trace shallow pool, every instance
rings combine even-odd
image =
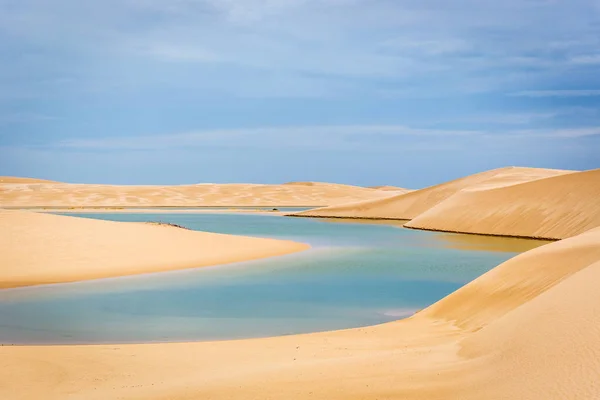
[[[214,340],[282,335],[364,326],[404,318],[440,299],[481,274],[525,249],[537,246],[541,243],[515,239],[486,238],[411,230],[391,225],[257,215],[197,214],[120,214],[79,214],[84,217],[122,221],[158,221],[178,224],[198,230],[301,241],[312,244],[312,250],[286,256],[220,266],[75,283],[4,290],[0,290],[0,342],[4,344],[43,343],[91,343]]]

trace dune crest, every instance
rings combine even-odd
[[[373,186],[369,187],[369,188],[377,190],[395,192],[399,194],[411,192],[415,190],[392,186],[385,185],[381,186]]]
[[[363,201],[305,211],[292,216],[411,220],[403,226],[410,228],[452,232],[547,239],[561,239],[579,234],[600,225],[600,169],[581,172],[510,167],[480,173],[436,186],[382,199]]]
[[[442,202],[465,188],[470,188],[480,185],[494,186],[509,185],[559,175],[570,173],[574,171],[513,167],[507,167],[483,172],[430,187],[387,198],[363,201],[306,211],[294,214],[298,216],[360,218],[391,219],[399,219],[408,220],[413,218]]]
[[[501,185],[488,181],[482,185],[465,189],[420,215],[404,226],[413,228],[459,232],[555,239],[570,237],[600,225],[600,169],[545,178],[514,185]]]
[[[0,288],[82,280],[181,269],[228,263],[285,254],[306,249],[308,245],[293,242],[192,231],[169,226],[105,221],[21,211],[0,211]]]

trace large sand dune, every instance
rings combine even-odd
[[[481,185],[464,189],[410,221],[406,226],[416,228],[460,232],[533,237],[557,239],[573,236],[600,225],[600,169],[551,177],[513,185],[501,185],[488,181]]]
[[[241,184],[205,184],[170,186],[128,186],[89,184],[42,183],[28,184],[24,183],[0,184],[0,207],[130,207],[185,206],[190,207],[213,206],[321,206],[387,197],[394,194],[386,191],[346,185],[324,183],[302,182],[279,185]]]
[[[0,347],[0,398],[7,399],[194,399],[325,399],[329,400],[388,399],[406,400],[587,399],[600,398],[600,292],[596,289],[600,276],[600,228],[574,237],[540,247],[515,257],[427,309],[406,320],[372,327],[316,334],[224,342],[132,345]]]
[[[430,187],[395,196],[385,198],[352,203],[306,211],[294,214],[298,216],[360,218],[411,219],[439,204],[462,190],[467,188],[509,185],[525,182],[548,177],[570,173],[571,171],[530,168],[508,167],[480,173]]]
[[[0,288],[108,277],[197,267],[240,261],[288,253],[305,249],[307,245],[292,242],[191,231],[170,226],[104,221],[18,211],[0,211]]]

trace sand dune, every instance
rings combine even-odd
[[[563,399],[600,399],[600,339],[600,295],[596,284],[600,278],[600,228],[577,236],[537,248],[508,261],[427,309],[408,319],[378,326],[333,332],[253,340],[201,343],[132,345],[0,347],[0,398],[13,399],[193,399],[208,398],[231,399],[396,399],[400,400]]]
[[[129,186],[86,184],[48,184],[44,183],[28,184],[20,183],[0,185],[0,207],[132,207],[185,206],[190,207],[213,206],[320,206],[345,203],[363,200],[383,198],[392,195],[388,192],[354,186],[324,183],[305,182],[279,185],[237,184],[206,184],[171,186]]]
[[[4,184],[25,183],[59,183],[59,182],[48,180],[32,178],[22,177],[0,176],[0,184]]]
[[[462,232],[559,239],[573,236],[600,225],[600,169],[551,177],[519,184],[506,186],[495,182],[487,181],[482,185],[465,189],[413,219],[405,226],[414,228]]]
[[[368,188],[379,190],[396,192],[399,194],[411,192],[414,190],[393,186],[389,186],[383,185],[385,186],[372,186]]]
[[[464,348],[463,354],[469,357],[479,357],[483,365],[489,365],[483,379],[484,383],[472,393],[471,398],[477,398],[477,392],[482,393],[479,398],[500,399],[600,399],[600,298],[597,288],[597,283],[600,276],[600,262],[596,262],[573,276],[478,332],[461,344]]]
[[[543,178],[571,173],[571,171],[530,168],[508,167],[480,173],[430,187],[395,196],[340,205],[297,213],[298,216],[331,217],[363,218],[412,219],[454,195],[460,191],[467,188],[511,185]]]
[[[0,211],[0,288],[13,287],[46,283],[62,282],[198,267],[239,261],[289,253],[306,249],[307,245],[291,242],[192,231],[168,226],[103,221],[19,211]]]

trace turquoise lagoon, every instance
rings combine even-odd
[[[411,230],[392,225],[258,215],[198,214],[77,214],[82,217],[121,221],[159,221],[177,224],[198,230],[272,238],[288,239],[308,243],[312,246],[310,250],[286,256],[219,266],[74,283],[0,290],[0,344],[55,344],[217,340],[284,335],[373,325],[403,318],[431,304],[524,249],[539,244],[517,239],[478,239],[468,236]]]

